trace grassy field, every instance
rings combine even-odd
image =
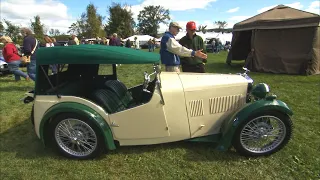
[[[240,156],[232,150],[228,152],[217,152],[212,144],[198,144],[186,142],[181,142],[148,146],[122,147],[96,160],[82,161],[68,160],[43,147],[33,131],[30,119],[31,104],[24,105],[20,100],[25,92],[33,88],[33,82],[27,82],[23,80],[15,83],[12,76],[0,77],[0,144],[0,178],[13,180],[22,179],[128,179],[141,179],[145,180],[154,179],[248,179],[304,179],[320,179],[320,80],[320,76],[304,76],[278,75],[262,73],[249,73],[256,82],[264,82],[269,84],[272,92],[291,107],[294,113],[293,119],[294,127],[293,138],[283,150],[269,157],[259,158],[245,158]],[[206,66],[207,72],[224,73],[231,73],[242,72],[242,62],[234,63],[231,68],[225,64],[226,52],[218,54],[209,54],[208,62]],[[123,64],[119,69],[120,79],[129,86],[135,85],[143,80],[143,70],[150,70],[150,66],[140,65],[129,66]]]

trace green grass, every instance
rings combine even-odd
[[[290,106],[294,113],[293,119],[294,127],[293,137],[289,143],[284,149],[269,157],[257,158],[245,158],[240,156],[232,150],[227,152],[219,152],[215,150],[213,145],[204,143],[203,144],[184,142],[171,143],[159,145],[126,147],[121,147],[115,151],[103,155],[98,160],[82,161],[68,160],[43,147],[34,132],[29,118],[31,109],[31,104],[24,105],[20,100],[27,91],[33,88],[33,82],[27,82],[23,80],[15,83],[12,76],[0,77],[0,144],[0,176],[2,180],[7,179],[13,180],[20,179],[126,179],[211,179],[303,179],[320,179],[320,173],[320,96],[320,76],[302,76],[280,75],[261,73],[249,73],[255,81],[269,83],[271,91]],[[231,73],[242,72],[243,62],[235,62],[231,68],[225,64],[226,52],[215,55],[210,53],[206,67],[208,72],[225,73]],[[119,67],[120,80],[124,81],[129,87],[143,81],[143,70],[151,71],[150,66],[140,65],[123,65]]]

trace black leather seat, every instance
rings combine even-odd
[[[118,80],[110,80],[106,81],[104,85],[105,85],[106,89],[107,89],[115,93],[120,100],[121,101],[122,101],[125,107],[128,108],[134,106],[136,104],[132,96],[125,85],[121,82]]]
[[[97,89],[99,90],[95,90],[91,95],[90,99],[92,100],[99,105],[104,108],[106,112],[110,113],[110,114],[118,112],[126,109],[126,108],[123,103],[118,97],[115,93],[107,89]]]

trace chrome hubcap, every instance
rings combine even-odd
[[[243,147],[248,151],[255,153],[265,153],[271,151],[280,145],[283,141],[285,137],[286,133],[286,129],[285,125],[279,118],[272,116],[260,116],[248,122],[243,128],[240,135],[240,142]]]
[[[61,148],[66,152],[74,156],[79,156],[77,157],[86,156],[90,154],[96,149],[97,145],[97,138],[95,133],[93,129],[86,123],[77,119],[64,119],[56,126],[55,131],[55,138],[60,148]]]

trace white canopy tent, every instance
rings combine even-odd
[[[130,41],[134,41],[134,38],[137,37],[137,40],[142,42],[149,41],[149,40],[155,38],[149,35],[134,35],[125,39],[123,39],[123,41],[127,41],[128,38]]]
[[[232,38],[232,33],[225,33],[221,34],[223,33],[209,32],[206,33],[198,32],[196,34],[202,37],[204,41],[214,38],[219,38],[223,45],[224,43],[225,45],[226,41],[227,41],[231,42]],[[175,37],[176,40],[179,40],[186,35],[187,32],[185,31],[180,31]],[[161,41],[161,38],[157,39],[160,41]]]

